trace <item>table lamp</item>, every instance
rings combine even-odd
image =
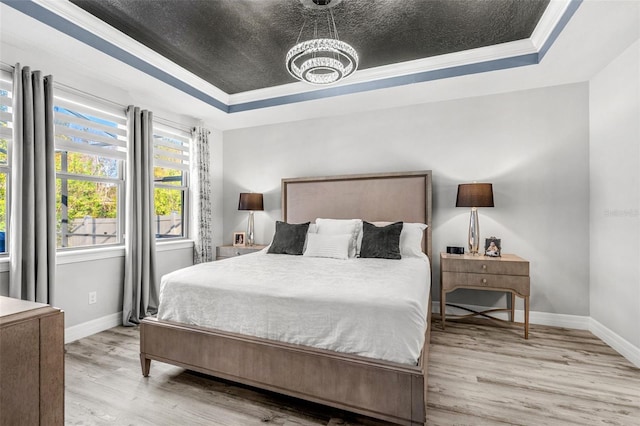
[[[458,190],[457,194],[456,207],[471,207],[471,211],[468,235],[469,252],[473,255],[478,255],[480,237],[477,207],[494,207],[492,184],[488,183],[472,183],[470,184],[462,184],[458,185]]]
[[[254,211],[263,211],[263,193],[240,193],[239,199],[238,210],[248,210],[249,212],[246,241],[247,245],[252,246],[255,244],[254,239]]]

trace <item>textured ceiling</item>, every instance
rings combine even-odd
[[[220,89],[231,94],[296,82],[288,73],[284,65],[286,53],[296,42],[306,18],[306,29],[312,28],[318,12],[303,6],[300,0],[69,0],[78,6]],[[344,0],[332,8],[340,39],[352,45],[360,56],[360,70],[529,38],[550,0]],[[318,23],[319,36],[326,26]],[[301,41],[311,37],[303,32]],[[324,12],[319,16],[325,20]]]

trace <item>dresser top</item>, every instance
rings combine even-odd
[[[466,254],[462,255],[450,254],[442,252],[440,254],[441,259],[459,259],[471,261],[494,262],[528,262],[527,260],[520,257],[514,254],[501,254],[501,257],[494,257],[482,255],[476,255]]]
[[[17,313],[49,306],[49,305],[41,303],[32,302],[8,297],[0,296],[0,316],[6,316],[11,315]]]

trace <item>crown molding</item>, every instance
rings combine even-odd
[[[536,51],[540,51],[562,19],[571,4],[577,2],[574,0],[551,0],[548,5],[529,39],[536,50]]]

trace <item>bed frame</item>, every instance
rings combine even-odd
[[[425,335],[425,343],[417,366],[405,365],[303,346],[289,344],[201,327],[146,318],[140,324],[140,356],[143,376],[149,376],[151,360],[156,360],[225,379],[296,397],[403,425],[424,425],[426,416],[427,378],[427,366],[431,324],[431,296],[428,305],[428,325]],[[317,218],[361,218],[368,221],[390,221],[421,222],[427,224],[423,249],[431,260],[431,214],[432,198],[431,171],[286,179],[282,179],[282,200],[283,220],[293,223],[313,221]]]

